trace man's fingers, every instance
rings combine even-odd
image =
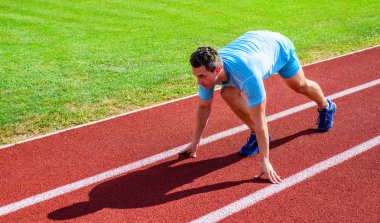
[[[197,157],[196,150],[195,151],[192,149],[190,149],[184,152],[190,157],[193,158]]]
[[[274,184],[277,184],[278,183],[273,173],[274,172],[269,172],[268,177],[269,181]]]
[[[189,155],[188,156],[193,158],[197,157],[196,150],[196,148],[190,148],[186,150],[182,153]]]
[[[263,176],[264,172],[261,171],[259,174],[254,177],[255,178],[261,178]]]
[[[267,175],[268,177],[268,179],[271,183],[276,184],[280,183],[282,181],[280,177],[275,173],[277,172],[272,171],[268,171],[270,172],[266,173],[262,171],[259,174],[254,177],[255,178],[260,178],[264,175]]]
[[[274,173],[276,178],[278,182],[282,182],[282,180],[280,176],[279,177],[275,171]]]
[[[271,171],[270,172],[268,175],[269,180],[273,183],[277,184],[281,182],[281,181],[280,177],[275,173],[277,172]]]

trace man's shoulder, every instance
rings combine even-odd
[[[260,64],[260,60],[254,55],[256,54],[250,54],[243,51],[238,51],[234,53],[221,53],[221,57],[223,61],[224,66],[233,73],[238,74],[250,73],[256,69]]]

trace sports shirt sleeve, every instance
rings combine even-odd
[[[214,89],[214,85],[213,87],[209,89],[205,89],[202,85],[199,85],[199,97],[203,100],[209,100],[213,98]]]

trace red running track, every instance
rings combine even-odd
[[[45,222],[66,220],[70,222],[187,222],[207,214],[269,185],[265,180],[252,180],[258,169],[257,157],[241,158],[236,153],[249,133],[245,131],[208,144],[201,147],[197,159],[187,159],[177,155],[111,178],[1,216],[0,222]],[[24,199],[142,159],[187,143],[192,139],[194,112],[197,97],[193,97],[127,115],[102,122],[23,143],[0,150],[0,158],[2,182],[0,188],[0,206],[5,206]],[[379,168],[377,164],[380,153],[377,147],[281,192],[223,220],[227,222],[279,222],[302,222],[306,221],[321,222],[379,222],[380,184]],[[321,134],[314,131],[317,113],[314,109],[307,109],[269,123],[269,130],[273,140],[271,144],[271,161],[278,173],[285,178],[361,143],[380,135],[380,86],[377,85],[334,100],[338,106],[334,127],[330,132]],[[380,78],[380,46],[360,52],[304,67],[306,76],[318,82],[327,96]],[[277,76],[266,80],[268,116],[309,101],[288,89]],[[205,137],[242,124],[216,94],[212,114],[205,133]]]

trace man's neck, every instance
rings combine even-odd
[[[225,82],[229,79],[228,78],[226,74],[224,69],[222,69],[222,70],[219,75],[218,75],[216,79],[217,83],[221,82]]]

